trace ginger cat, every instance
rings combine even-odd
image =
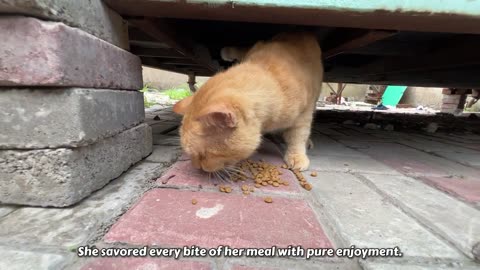
[[[323,76],[323,67],[321,61],[321,51],[315,36],[307,33],[286,33],[275,36],[271,41],[257,43],[249,50],[226,48],[222,49],[222,58],[232,60],[238,58],[241,62],[209,79],[195,94],[178,102],[174,107],[175,112],[184,115],[180,132],[182,146],[185,152],[190,155],[194,167],[209,172],[216,172],[247,158],[255,152],[261,141],[262,134],[281,131],[287,145],[284,161],[293,169],[307,170],[309,163],[309,159],[306,154],[306,146],[309,139],[313,115],[320,93]]]

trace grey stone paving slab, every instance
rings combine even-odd
[[[29,86],[36,87],[41,86],[99,88],[137,90],[142,88],[142,70],[140,58],[124,50],[85,32],[58,22],[47,22],[35,18],[16,16],[1,16],[0,21],[0,33],[2,37],[0,41],[0,86]]]
[[[168,146],[164,145],[160,146],[158,145],[154,145],[153,148],[152,155],[148,156],[146,160],[152,162],[164,163],[168,163],[170,164],[177,160],[178,158],[182,153],[181,147],[177,146]]]
[[[449,153],[467,153],[476,154],[480,155],[480,151],[478,151],[456,145],[447,144],[442,142],[437,142],[439,141],[425,139],[418,137],[409,136],[408,138],[399,138],[397,141],[402,144],[418,149],[428,152],[440,152],[438,151]]]
[[[399,209],[386,200],[351,174],[319,172],[317,177],[305,176],[313,186],[312,192],[316,200],[322,205],[321,210],[330,225],[334,229],[339,241],[346,246],[354,245],[358,247],[393,247],[398,246],[405,256],[412,257],[456,259],[461,260],[465,258],[461,253],[431,233],[415,220],[405,214]]]
[[[6,205],[0,205],[0,218],[1,218],[8,215],[9,214],[18,209],[18,206]]]
[[[149,154],[152,148],[152,136],[150,127],[144,123],[114,136],[99,141],[91,145],[72,149],[66,148],[39,150],[0,150],[0,201],[4,203],[21,204],[45,206],[57,206],[62,207],[74,204],[120,175],[131,166]]]
[[[480,152],[476,151],[473,153],[456,153],[440,151],[438,151],[434,153],[436,154],[447,159],[460,163],[464,165],[473,167],[478,168],[480,169]]]
[[[358,172],[376,174],[400,175],[399,172],[385,165],[380,162],[373,159],[366,155],[362,157],[357,156],[339,155],[324,155],[322,149],[317,150],[319,151],[313,151],[308,153],[310,160],[310,170],[323,171],[352,172]]]
[[[293,270],[315,270],[319,269],[326,270],[360,270],[361,268],[352,260],[346,260],[328,259],[324,260],[320,259],[309,259],[311,260],[301,259],[267,258],[244,258],[240,259],[227,259],[222,268],[219,269],[230,270],[280,270],[284,269]]]
[[[415,175],[443,176],[456,175],[460,175],[463,177],[470,177],[477,178],[479,171],[478,169],[468,167],[435,155],[429,154],[407,146],[395,143],[369,142],[345,141],[340,142],[355,148],[359,151],[366,154],[375,159],[403,173],[409,173]]]
[[[397,205],[399,205],[414,216],[424,224],[433,229],[454,244],[468,256],[473,258],[472,249],[474,245],[480,241],[480,211],[441,192],[414,179],[403,176],[397,176],[387,177],[375,175],[363,175],[370,181],[383,193],[394,199]]]
[[[136,126],[144,120],[144,106],[142,93],[135,91],[121,91],[98,89],[67,88],[63,89],[20,89],[0,90],[0,115],[4,115],[0,120],[0,125],[4,128],[0,129],[0,149],[32,149],[85,146],[104,138],[113,136],[129,128]]]
[[[156,145],[178,146],[180,146],[180,138],[177,136],[173,136],[157,134],[153,134],[153,144]]]
[[[178,127],[180,124],[179,122],[163,121],[164,122],[154,123],[150,124],[153,133],[156,134],[163,134],[167,133],[172,130]]]
[[[59,21],[73,27],[77,27],[87,32],[119,47],[128,50],[128,29],[125,21],[115,12],[109,8],[100,0],[81,1],[63,0],[0,0],[0,13],[20,14],[47,19],[45,20]]]
[[[88,243],[102,236],[104,232],[111,224],[114,218],[122,214],[152,183],[148,181],[159,177],[167,165],[158,163],[141,162],[126,173],[89,197],[74,206],[60,209],[56,208],[23,207],[4,218],[0,220],[0,244],[4,245],[15,243],[27,246],[32,244],[68,248],[74,247]]]
[[[45,252],[35,251],[31,251],[17,250],[10,247],[0,246],[0,269],[11,270],[42,270],[63,269],[66,265],[69,259],[68,257],[62,254],[49,253]]]
[[[365,154],[362,153],[349,148],[324,135],[323,135],[316,132],[311,134],[311,139],[314,145],[314,149],[308,150],[308,155],[335,155],[339,156],[341,155],[348,156],[361,157],[365,157]]]

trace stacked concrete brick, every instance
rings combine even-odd
[[[143,93],[136,91],[142,87],[141,63],[138,57],[128,52],[128,39],[126,25],[122,19],[99,0],[88,1],[50,0],[0,0],[0,57],[0,203],[63,207],[74,204],[105,185],[151,152],[152,144],[151,129],[144,121]]]
[[[465,90],[463,89],[444,89],[442,92],[443,95],[442,100],[440,111],[444,113],[458,113],[463,111],[463,109],[465,102]]]

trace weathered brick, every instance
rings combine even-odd
[[[219,184],[226,184],[219,179],[193,167],[189,158],[185,153],[178,159],[180,160],[171,167],[162,177],[157,180],[157,185],[172,187],[170,186],[181,187],[208,188],[213,189]],[[265,140],[261,147],[257,151],[250,159],[255,160],[263,160],[280,167],[284,162],[282,158],[282,154],[278,147],[268,140]],[[278,187],[268,186],[263,186],[255,191],[256,192],[297,193],[300,193],[300,187],[294,174],[289,170],[278,167],[278,171],[282,172],[281,179],[288,182],[288,186],[282,185]],[[246,184],[251,187],[253,187],[255,183],[251,178],[246,181],[232,182],[227,184],[233,187],[234,192],[241,192],[240,187]]]
[[[421,179],[427,183],[436,187],[441,190],[453,195],[461,198],[468,202],[475,203],[480,202],[480,181],[476,178],[461,178],[457,176],[450,176],[446,177],[436,176],[422,176]]]
[[[68,257],[63,254],[50,253],[38,251],[17,250],[11,247],[0,246],[0,254],[2,254],[0,260],[0,269],[17,270],[33,269],[38,270],[63,269],[69,261]]]
[[[126,22],[115,12],[109,8],[100,0],[91,0],[87,3],[83,1],[59,0],[0,0],[0,13],[7,14],[20,14],[44,19],[52,21],[60,21],[70,26],[79,28],[106,41],[124,49],[128,50],[128,28]]]
[[[139,90],[142,86],[142,76],[140,59],[134,55],[80,30],[55,22],[47,22],[32,18],[13,16],[5,16],[0,18],[0,33],[2,37],[0,41],[0,86],[40,86],[101,88]]]
[[[265,203],[262,197],[219,193],[221,192],[201,192],[183,191],[172,189],[155,189],[146,193],[140,201],[115,224],[106,235],[104,239],[108,243],[118,242],[143,245],[174,246],[189,246],[194,245],[207,248],[212,248],[221,245],[226,245],[237,248],[269,248],[273,246],[284,247],[291,245],[300,245],[305,248],[314,247],[331,247],[330,241],[324,233],[313,212],[306,202],[301,200],[273,197],[273,203]],[[192,205],[192,199],[196,199],[198,204]]]
[[[103,235],[105,226],[109,226],[112,219],[123,213],[129,205],[135,201],[148,187],[149,180],[159,176],[165,168],[163,164],[155,163],[141,162],[127,172],[87,198],[71,207],[61,208],[22,207],[0,220],[0,244],[9,245],[13,243],[26,246],[38,245],[59,247],[64,250],[86,244],[91,239],[98,236],[97,234]]]
[[[413,219],[405,214],[355,177],[349,174],[320,172],[317,177],[313,178],[307,175],[307,179],[314,185],[312,190],[317,201],[324,207],[320,209],[323,215],[328,217],[329,227],[333,228],[335,235],[340,238],[336,240],[346,247],[353,245],[357,247],[399,247],[404,256],[415,257],[461,259],[463,255],[438,238]]]
[[[447,104],[458,104],[461,98],[461,95],[443,95],[442,99],[442,103]]]
[[[398,144],[392,143],[379,143],[369,142],[360,144],[358,150],[387,165],[400,172],[421,176],[425,175],[432,176],[448,176],[461,174],[466,177],[477,177],[479,170],[465,166],[418,150],[413,148]]]
[[[129,128],[136,126],[144,120],[144,106],[142,93],[135,91],[121,91],[98,89],[67,88],[63,89],[18,89],[0,90],[0,115],[5,116],[0,119],[0,149],[34,149],[64,147],[76,147],[89,145],[101,139],[115,135]]]
[[[174,270],[207,270],[214,269],[212,263],[207,262],[185,261],[170,259],[141,258],[140,258],[103,258],[101,259],[97,259],[90,262],[83,266],[80,270],[120,270],[143,269],[151,269]]]
[[[427,265],[416,265],[413,263],[398,263],[400,262],[392,263],[373,262],[365,261],[360,261],[361,265],[362,265],[362,269],[367,270],[474,270],[478,269],[478,265],[474,265],[474,263],[466,263],[468,264],[460,263],[455,263],[455,266],[450,264],[446,264],[436,263],[438,264],[431,263]]]
[[[67,206],[77,202],[103,186],[126,170],[151,152],[152,144],[151,129],[145,123],[113,136],[87,146],[76,148],[63,148],[39,150],[0,150],[0,202],[7,203],[48,206]]]
[[[252,188],[255,184],[253,180],[242,181],[226,183],[212,175],[211,177],[206,173],[193,167],[190,160],[184,161],[179,160],[160,178],[157,180],[157,184],[161,186],[172,187],[186,187],[201,188],[218,189],[218,185],[224,184],[232,187],[234,192],[241,192],[241,186],[246,185]],[[270,185],[259,188],[260,189],[255,188],[255,192],[292,193],[290,194],[300,193],[300,188],[297,182],[298,182],[295,176],[290,170],[279,168],[278,170],[282,172],[281,179],[288,182],[289,186],[282,185],[278,187],[274,187]]]
[[[402,176],[385,177],[374,175],[366,175],[364,176],[385,194],[395,199],[397,203],[429,227],[433,229],[453,243],[468,256],[473,258],[471,252],[473,247],[479,239],[477,237],[480,233],[480,211],[441,192],[417,180]]]

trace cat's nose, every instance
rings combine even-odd
[[[202,170],[206,172],[213,172],[217,171],[217,170],[206,166],[202,165]]]

